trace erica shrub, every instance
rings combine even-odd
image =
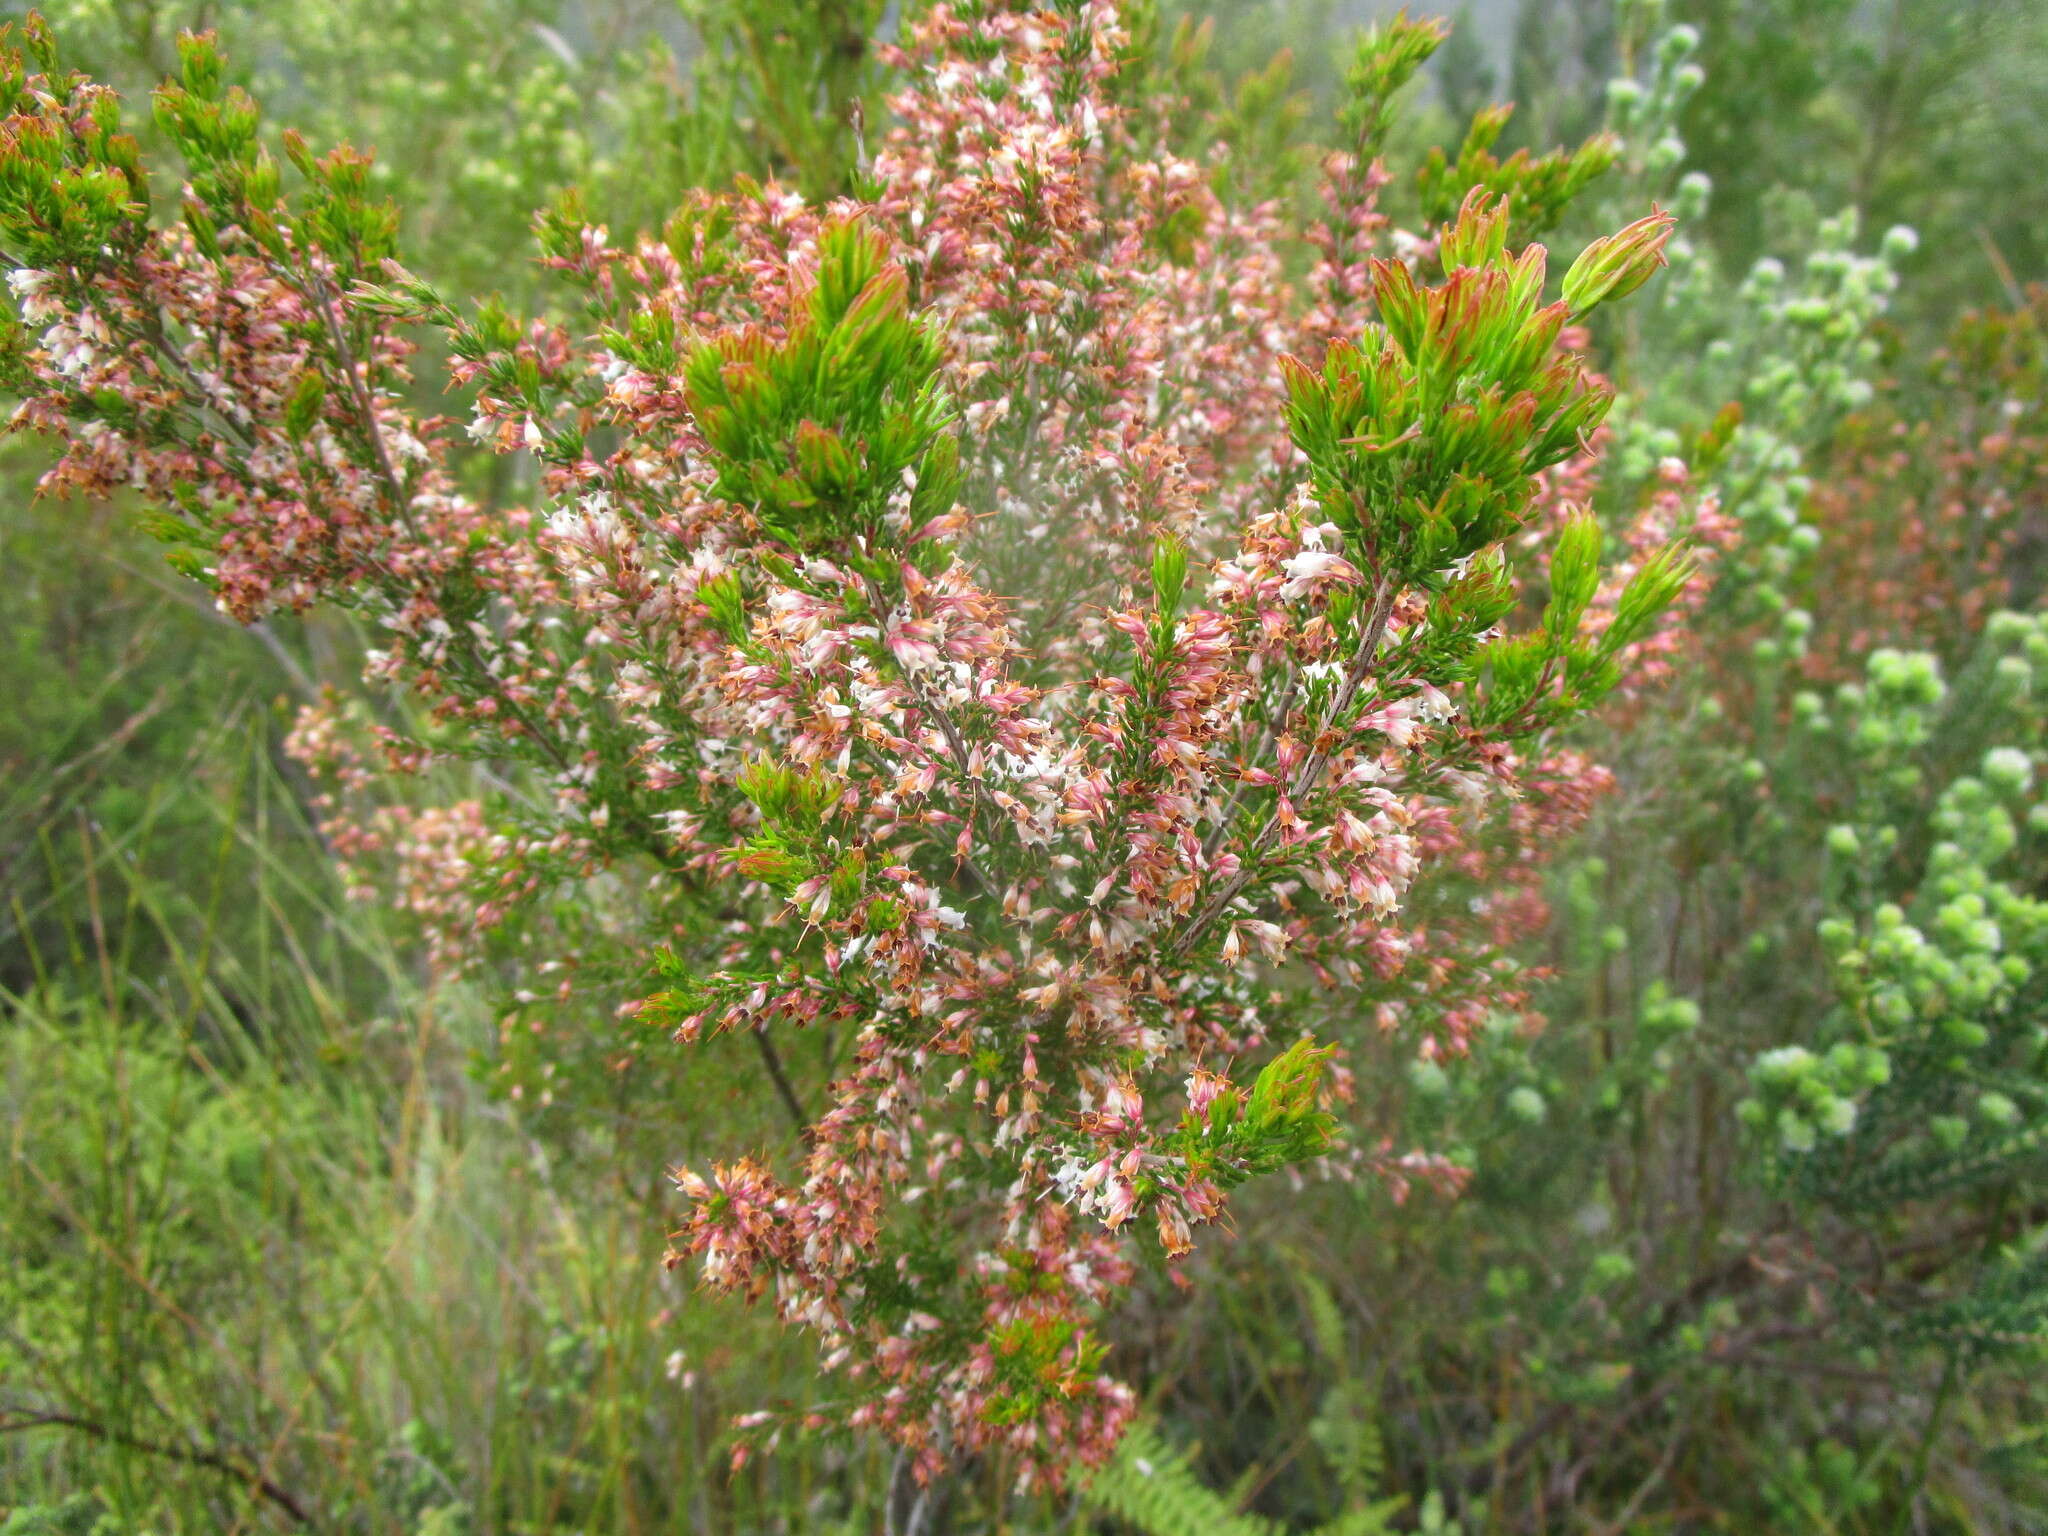
[[[1425,1058],[1470,1049],[1479,1020],[1528,1006],[1509,940],[1541,922],[1532,869],[1605,781],[1555,734],[1620,686],[1695,573],[1670,542],[1700,511],[1674,461],[1613,554],[1572,488],[1591,484],[1612,389],[1588,366],[1583,318],[1652,275],[1672,222],[1654,212],[1589,245],[1550,299],[1544,248],[1525,242],[1615,157],[1613,145],[1497,160],[1490,118],[1420,175],[1424,225],[1401,232],[1377,208],[1388,101],[1443,35],[1400,21],[1366,39],[1313,219],[1221,196],[1211,167],[1183,158],[1111,3],[1053,6],[934,5],[885,58],[900,86],[841,199],[820,205],[772,182],[689,194],[658,234],[616,240],[565,197],[535,225],[558,298],[537,316],[441,294],[399,265],[399,211],[377,197],[366,155],[268,138],[207,37],[187,37],[152,110],[184,161],[176,204],[159,208],[114,94],[63,67],[48,29],[31,19],[0,71],[0,236],[17,310],[3,341],[17,424],[58,441],[47,491],[139,495],[180,567],[236,619],[336,606],[373,636],[361,691],[301,717],[294,750],[326,783],[327,835],[363,887],[420,918],[445,969],[505,959],[507,1059],[550,1079],[549,1054],[743,1046],[797,1142],[736,1141],[674,1173],[684,1204],[672,1260],[812,1331],[836,1387],[789,1421],[882,1429],[926,1477],[980,1452],[1051,1480],[1109,1449],[1134,1410],[1098,1328],[1143,1265],[1174,1269],[1246,1180],[1287,1169],[1456,1189],[1464,1170],[1441,1149],[1398,1145],[1356,1103],[1351,1044],[1402,1030]],[[1432,873],[1464,878],[1482,894],[1413,924],[1403,902]],[[476,493],[476,448],[516,457],[523,500]],[[445,358],[453,415],[424,415],[414,367]],[[482,792],[451,800],[403,790],[458,762]],[[623,1008],[615,1034],[589,1020],[594,996]]]

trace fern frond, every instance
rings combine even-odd
[[[1282,1536],[1281,1526],[1262,1517],[1238,1512],[1199,1479],[1191,1468],[1192,1450],[1175,1450],[1151,1423],[1139,1423],[1127,1433],[1114,1458],[1088,1478],[1082,1498],[1092,1509],[1126,1524],[1142,1536]]]
[[[1316,1528],[1311,1536],[1392,1536],[1394,1529],[1390,1521],[1408,1505],[1406,1496],[1393,1496],[1346,1512],[1333,1521]]]

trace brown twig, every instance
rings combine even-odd
[[[1333,752],[1320,745],[1321,740],[1337,730],[1377,659],[1396,595],[1393,581],[1383,574],[1376,583],[1371,621],[1326,716],[1316,744],[1286,790],[1288,800],[1297,801],[1315,787]],[[1255,877],[1264,854],[1279,829],[1280,819],[1277,806],[1247,849],[1237,875],[1218,892],[1167,950],[1170,955],[1184,954]]]
[[[809,1129],[809,1118],[796,1094],[775,1047],[762,1027],[758,1023],[749,1030],[779,1097],[792,1120],[797,1133],[801,1136]]]
[[[96,1440],[164,1459],[216,1471],[246,1484],[251,1490],[287,1513],[296,1523],[311,1527],[320,1524],[314,1514],[291,1492],[241,1457],[221,1450],[197,1449],[148,1440],[76,1414],[0,1409],[0,1433],[22,1432],[41,1427],[68,1428]]]
[[[971,834],[980,800],[979,787],[969,771],[970,755],[963,737],[945,709],[926,694],[910,669],[899,664],[896,669],[919,709],[939,727],[969,795],[967,824]],[[889,606],[874,579],[863,571],[858,574],[865,598],[874,614],[881,646],[887,651],[887,618]],[[960,854],[955,861],[975,883],[982,894],[991,896],[998,888],[970,854]]]
[[[417,540],[421,534],[412,512],[412,504],[384,440],[363,368],[355,357],[329,295],[326,276],[309,268],[307,285],[327,331],[337,361],[348,382],[352,404],[358,416],[360,429],[374,455],[373,472],[381,484],[393,511]],[[469,663],[497,686],[490,691],[493,698],[533,742],[543,749],[561,772],[572,767],[568,755],[552,737],[542,732],[523,706],[484,664],[466,627],[450,625],[451,632]]]

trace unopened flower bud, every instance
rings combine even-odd
[[[1666,261],[1664,251],[1676,219],[1659,209],[1612,235],[1593,242],[1577,259],[1563,281],[1563,297],[1574,314],[1582,316],[1607,300],[1624,297],[1638,288]]]

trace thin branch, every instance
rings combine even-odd
[[[326,328],[338,362],[347,378],[353,402],[360,418],[362,429],[375,456],[375,472],[383,483],[394,512],[412,527],[411,506],[381,433],[368,387],[329,298],[325,276],[309,268],[309,287]]]
[[[1300,681],[1299,669],[1290,662],[1288,679],[1262,730],[1259,741],[1246,761],[1252,765],[1261,762],[1276,742],[1278,733],[1292,712]],[[1203,847],[1204,860],[1212,860],[1228,836],[1244,792],[1244,780],[1240,777],[1233,785],[1215,826]]]
[[[383,437],[366,379],[367,369],[359,366],[331,301],[325,276],[310,267],[308,287],[326,328],[337,361],[346,377],[362,431],[375,457],[372,471],[381,483],[396,515],[417,540],[421,534],[412,514],[412,506]],[[450,626],[468,661],[494,685],[492,696],[531,739],[547,753],[559,771],[566,772],[572,767],[566,752],[552,737],[542,732],[521,704],[484,664],[466,627]]]
[[[196,1449],[147,1440],[78,1415],[56,1412],[29,1412],[22,1410],[0,1410],[22,1416],[0,1418],[0,1433],[20,1432],[42,1427],[68,1428],[107,1444],[116,1445],[148,1455],[216,1471],[246,1484],[253,1491],[277,1506],[302,1526],[315,1526],[320,1522],[296,1496],[239,1456],[216,1450]]]
[[[798,1135],[802,1136],[809,1129],[809,1119],[784,1068],[777,1051],[763,1028],[757,1024],[749,1032],[754,1040],[783,1105],[790,1116]]]
[[[1662,1457],[1630,1498],[1610,1521],[1598,1527],[1595,1536],[1624,1536],[1650,1497],[1667,1477],[1687,1439],[1686,1432],[1682,1429],[1672,1436]]]
[[[1383,574],[1376,583],[1371,621],[1317,736],[1318,742],[1338,729],[1375,663],[1397,593],[1391,579]],[[1279,829],[1280,817],[1276,806],[1245,853],[1236,876],[1215,895],[1187,929],[1169,946],[1168,953],[1175,956],[1186,952],[1257,875],[1260,862]],[[1297,802],[1317,785],[1331,755],[1330,750],[1315,745],[1286,790],[1288,801]]]
[[[194,585],[189,581],[166,581],[157,572],[141,569],[123,560],[114,559],[114,566],[144,582],[161,595],[211,623],[255,638],[287,677],[295,690],[308,699],[316,701],[322,696],[320,687],[267,622],[261,619],[245,624],[230,618],[214,603],[195,600],[190,594]]]
[[[945,709],[927,695],[909,668],[898,664],[896,669],[919,709],[936,724],[944,736],[969,796],[967,825],[971,834],[980,800],[979,787],[969,771],[970,755],[963,737]],[[887,619],[890,607],[873,578],[863,572],[858,572],[863,592],[874,614],[883,651],[887,653]],[[993,895],[997,887],[970,854],[961,854],[956,860],[960,868],[971,877],[984,895]]]

